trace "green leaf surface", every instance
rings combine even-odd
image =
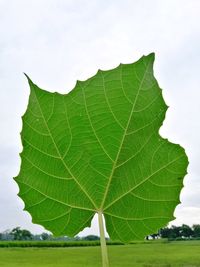
[[[34,223],[40,224],[56,235],[67,235],[72,236],[89,226],[95,213],[100,212],[104,214],[107,230],[111,238],[126,242],[136,239],[140,239],[149,234],[153,233],[173,219],[173,211],[179,202],[179,196],[188,164],[188,160],[183,148],[164,139],[159,134],[159,130],[165,117],[167,107],[162,96],[162,91],[153,75],[154,54],[150,54],[131,64],[120,64],[117,68],[106,71],[99,70],[96,75],[85,81],[78,81],[72,91],[66,95],[48,92],[39,88],[28,78],[31,90],[28,107],[23,117],[23,127],[21,135],[23,146],[23,150],[21,154],[21,169],[19,175],[15,178],[20,188],[19,195],[25,203],[25,209],[31,214]]]

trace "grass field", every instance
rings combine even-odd
[[[165,243],[155,242],[127,245],[110,246],[108,247],[110,263],[110,267],[200,267],[200,241],[174,241],[176,242]],[[67,248],[0,248],[0,266],[3,267],[48,267],[101,267],[101,262],[100,247],[71,247]]]

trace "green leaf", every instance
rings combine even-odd
[[[117,68],[107,71],[99,70],[96,75],[85,81],[78,81],[72,91],[65,95],[45,91],[39,88],[28,78],[31,90],[28,107],[23,117],[23,129],[21,135],[24,150],[21,154],[21,169],[19,175],[15,178],[20,188],[19,195],[25,203],[25,208],[32,216],[33,222],[42,225],[56,235],[64,235],[73,236],[90,224],[95,213],[102,212],[105,218],[107,231],[112,239],[116,239],[126,242],[136,239],[140,239],[147,235],[155,232],[174,218],[173,213],[176,206],[179,202],[179,196],[188,163],[187,157],[183,148],[164,139],[158,133],[164,119],[167,108],[162,96],[162,92],[153,74],[154,54],[149,54],[133,64],[120,64]]]

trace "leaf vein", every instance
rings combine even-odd
[[[48,199],[52,199],[51,200],[66,206],[69,207],[76,209],[91,211],[95,212],[96,210],[94,209],[82,207],[75,205],[77,206],[75,206],[71,204],[67,204],[64,202],[54,198],[47,195],[43,192],[35,188],[28,184],[23,181],[22,183],[22,181],[18,181],[18,182],[27,186],[39,193],[44,196]]]
[[[146,73],[148,69],[149,63],[144,73],[143,78],[139,87],[138,90],[137,94],[133,103],[133,106],[130,113],[129,118],[127,122],[127,124],[123,135],[122,138],[118,152],[112,168],[110,176],[108,180],[108,182],[104,196],[102,201],[101,208],[102,210],[106,197],[108,193],[109,187],[114,173],[117,163],[119,157],[123,144],[126,134],[127,131],[132,117],[133,112],[137,102],[137,100],[139,96],[140,91],[142,87],[144,79],[145,79]]]
[[[103,150],[104,152],[111,161],[113,162],[113,160],[104,147],[99,138],[92,123],[89,113],[86,102],[85,94],[84,89],[79,82],[79,86],[81,87],[83,93],[83,97],[85,106],[86,112],[88,119],[89,122],[93,132],[99,144]]]
[[[126,195],[130,193],[132,191],[137,188],[152,177],[153,176],[158,173],[171,164],[175,162],[181,158],[184,157],[183,155],[175,159],[169,163],[165,165],[150,175],[148,176],[135,186],[134,187],[130,189],[119,197],[117,198],[108,205],[106,206],[104,210],[108,209],[111,206]]]
[[[95,208],[96,206],[96,205],[87,192],[83,187],[78,181],[72,173],[68,166],[67,166],[65,162],[61,156],[58,148],[53,137],[46,121],[39,103],[36,93],[35,94],[38,104],[41,114],[43,117],[44,122],[51,138],[53,143],[62,162],[66,169],[70,174],[73,178],[76,183],[77,183],[80,188],[88,198]],[[34,89],[35,91],[35,88]]]

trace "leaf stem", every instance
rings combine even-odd
[[[101,211],[98,211],[98,220],[99,224],[100,240],[101,246],[102,262],[102,267],[109,267],[109,263],[108,258],[106,242],[104,229],[103,220],[103,215]]]

